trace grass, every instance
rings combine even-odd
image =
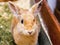
[[[3,5],[0,4],[0,45],[15,45],[14,41],[13,40],[13,39],[10,28],[11,26],[12,14],[9,9],[7,3],[6,3]]]

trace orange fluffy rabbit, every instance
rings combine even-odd
[[[33,5],[30,9],[26,9],[20,8],[15,5],[11,2],[8,2],[8,5],[10,9],[13,14],[12,24],[10,25],[12,25],[11,28],[14,40],[17,45],[37,45],[38,37],[38,35],[40,31],[40,23],[38,19],[37,15],[41,7],[40,8],[41,4],[42,1],[39,2]]]

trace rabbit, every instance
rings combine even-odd
[[[40,1],[32,6],[30,9],[26,9],[20,8],[16,5],[12,3],[14,2],[9,1],[8,4],[9,7],[13,15],[13,17],[11,25],[11,32],[13,36],[14,40],[17,45],[37,45],[39,32],[40,32],[40,21],[38,19],[37,15],[40,9],[41,9],[41,5],[42,1]]]

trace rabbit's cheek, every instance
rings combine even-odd
[[[18,23],[17,28],[18,33],[21,34],[25,35],[29,35],[28,32],[24,27],[24,25]]]
[[[17,25],[17,30],[20,34],[21,33],[24,31],[24,26],[19,23]]]

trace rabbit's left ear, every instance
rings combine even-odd
[[[17,8],[17,6],[13,4],[14,3],[10,1],[9,0],[8,5],[11,11],[14,15],[14,16],[18,17],[19,13],[19,8]]]
[[[32,6],[30,10],[32,13],[36,13],[41,9],[42,1],[44,0],[40,0],[40,1]]]

